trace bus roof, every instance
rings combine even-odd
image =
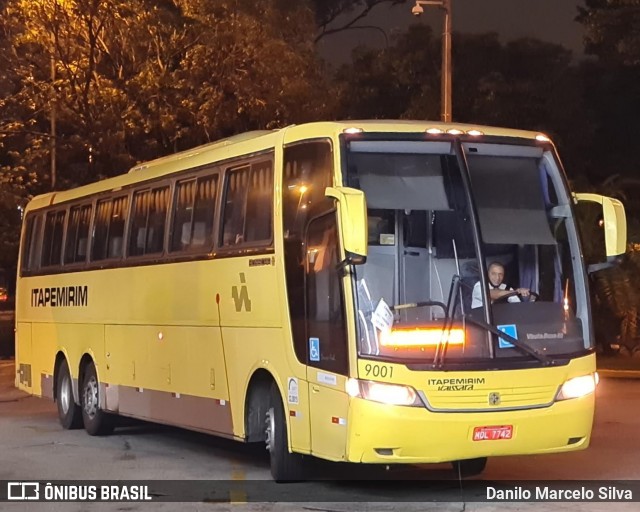
[[[477,130],[485,135],[518,138],[535,139],[539,132],[457,123],[446,123],[434,121],[390,120],[352,120],[353,121],[318,122],[294,125],[280,129],[250,131],[203,145],[171,155],[138,164],[122,175],[65,191],[49,193],[37,196],[27,205],[27,210],[36,209],[102,192],[109,191],[180,171],[198,167],[213,162],[222,161],[243,155],[261,152],[275,147],[278,138],[284,135],[283,142],[287,143],[308,138],[331,137],[339,134],[349,128],[356,128],[368,133],[410,133],[423,132],[430,128],[444,130],[457,129],[462,131]]]

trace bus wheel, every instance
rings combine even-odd
[[[468,477],[476,476],[482,473],[486,467],[487,461],[487,457],[481,457],[483,458],[478,458],[454,461],[452,463],[453,468],[456,474],[463,478]]]
[[[63,359],[58,369],[57,380],[56,398],[59,420],[64,429],[76,429],[82,427],[82,414],[81,409],[74,401],[71,375],[69,369],[66,359]]]
[[[114,427],[114,417],[100,409],[99,403],[99,384],[94,363],[89,363],[86,368],[83,381],[81,394],[82,416],[85,429],[87,433],[93,436],[100,435],[106,435],[112,432]]]
[[[266,415],[266,426],[265,430],[266,446],[270,456],[270,464],[272,477],[277,482],[284,482],[299,481],[303,479],[303,461],[301,455],[289,452],[288,445],[287,427],[284,413],[284,409],[277,386],[273,384],[271,389],[269,406]]]

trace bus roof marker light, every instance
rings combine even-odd
[[[353,134],[362,133],[363,131],[363,129],[362,128],[354,127],[348,127],[350,128],[345,128],[343,131],[343,133],[348,134]]]
[[[453,135],[460,135],[464,133],[462,130],[456,129],[448,129],[447,132],[448,134]]]
[[[468,130],[466,133],[471,136],[481,136],[485,134],[481,131],[476,129],[471,129],[473,130]]]
[[[536,138],[537,141],[544,142],[551,142],[551,139],[547,136],[543,134],[537,134],[535,138]]]
[[[443,134],[444,132],[444,130],[437,128],[428,128],[426,131],[426,133],[434,135]]]

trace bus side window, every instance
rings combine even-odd
[[[170,247],[172,252],[198,250],[210,250],[213,246],[213,235],[215,206],[217,191],[218,175],[212,175],[177,182],[175,196],[175,205],[173,217],[173,229]]]
[[[41,262],[41,267],[47,267],[61,264],[62,254],[62,240],[63,236],[66,211],[59,211],[57,212],[51,212],[47,213],[45,221],[45,229]]]
[[[87,241],[91,216],[91,205],[85,205],[83,206],[73,206],[70,211],[67,228],[66,245],[64,255],[64,263],[69,264],[85,262],[87,253]]]
[[[273,174],[271,161],[261,162],[252,165],[248,198],[246,205],[245,238],[245,242],[253,242],[270,241],[272,237]]]
[[[245,212],[249,184],[250,166],[244,166],[244,167],[227,171],[225,202],[223,215],[222,246],[227,247],[240,244],[244,242],[245,219],[246,221]]]
[[[169,186],[155,189],[136,192],[133,199],[132,217],[129,239],[129,256],[135,256],[158,253],[163,250],[169,194]]]
[[[97,205],[96,216],[93,235],[92,261],[98,261],[110,258],[121,258],[123,254],[123,242],[124,230],[126,223],[128,196],[123,196],[114,199],[110,199],[99,201]]]
[[[41,246],[40,228],[42,224],[42,215],[32,215],[27,218],[27,222],[25,234],[25,240],[23,248],[24,252],[22,259],[22,271],[32,271],[37,270],[40,250]]]

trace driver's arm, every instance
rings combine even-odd
[[[492,301],[493,301],[497,300],[505,296],[513,293],[513,290],[509,290],[507,289],[503,290],[499,289],[491,289],[490,292],[490,297]]]

